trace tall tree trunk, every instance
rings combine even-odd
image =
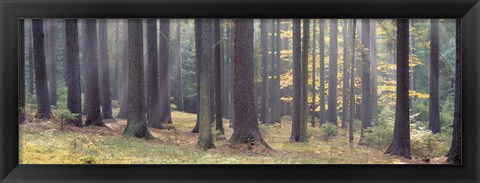
[[[400,156],[411,159],[410,150],[410,135],[409,112],[409,100],[408,96],[409,80],[409,68],[408,64],[409,58],[409,43],[409,32],[408,19],[397,19],[397,73],[396,96],[396,107],[394,128],[394,132],[391,144],[386,151],[385,154],[388,154]]]
[[[280,19],[277,19],[276,22],[277,26],[275,31],[276,37],[276,47],[276,51],[275,49],[276,54],[275,63],[276,61],[274,73],[275,73],[275,100],[274,98],[275,106],[274,104],[275,110],[274,121],[280,123],[281,117],[280,92],[281,91],[280,86],[280,69],[281,65],[280,52],[280,46],[281,46],[280,42],[281,38],[280,33],[281,35],[280,28],[281,24]]]
[[[147,47],[148,51],[147,72],[148,77],[147,78],[147,100],[148,104],[147,111],[147,116],[148,126],[160,129],[164,129],[165,127],[161,122],[161,117],[159,112],[160,108],[159,102],[160,100],[159,86],[158,75],[158,70],[157,39],[157,19],[147,19]]]
[[[213,84],[210,76],[213,69],[212,61],[214,58],[212,57],[214,42],[213,43],[212,32],[215,30],[212,30],[212,19],[199,19],[197,23],[202,23],[201,30],[200,40],[194,40],[202,44],[200,52],[200,66],[199,64],[201,70],[199,86],[200,95],[199,100],[199,114],[198,112],[199,120],[199,136],[197,144],[200,148],[205,149],[214,148],[215,146],[213,142],[211,116],[210,114],[212,113],[210,106],[213,99],[210,94],[210,89]]]
[[[300,139],[301,117],[302,114],[301,109],[301,94],[302,90],[301,85],[301,72],[302,68],[301,55],[301,30],[300,19],[295,19],[292,21],[293,27],[292,41],[293,47],[293,88],[294,92],[293,99],[293,109],[292,128],[290,140],[292,142],[298,142]]]
[[[169,62],[170,55],[169,52],[170,28],[170,19],[160,19],[160,66],[161,64],[159,75],[160,73],[160,86],[162,86],[160,89],[160,107],[161,123],[172,124],[171,112],[170,103],[170,89],[169,78],[170,74],[169,67],[170,69]]]
[[[231,144],[236,144],[249,143],[249,145],[256,142],[270,148],[264,140],[259,130],[256,112],[255,110],[254,87],[254,82],[253,71],[254,67],[253,63],[254,49],[253,50],[254,42],[254,19],[235,19],[235,35],[234,42],[235,50],[234,63],[235,67],[234,74],[234,85],[233,89],[235,118],[233,134],[229,140]]]
[[[300,133],[299,142],[307,142],[307,124],[309,113],[308,115],[309,110],[308,109],[308,60],[309,42],[310,33],[309,35],[310,26],[310,20],[308,19],[303,19],[303,30],[302,51],[302,55],[301,84],[301,106]]]
[[[342,86],[343,84],[342,91],[342,116],[341,129],[345,129],[347,125],[346,126],[348,115],[348,101],[347,103],[348,97],[348,82],[349,76],[348,72],[347,51],[347,42],[348,38],[347,37],[348,33],[347,26],[347,21],[345,18],[343,21],[343,26],[342,30],[343,36],[343,79]]]
[[[270,57],[270,61],[271,61],[269,73],[270,77],[269,76],[270,88],[271,90],[268,92],[272,95],[270,95],[269,106],[270,110],[268,123],[274,123],[275,121],[274,117],[276,112],[275,105],[276,92],[274,74],[275,76],[275,71],[274,73],[276,61],[275,58],[276,58],[275,53],[275,22],[272,18],[270,21],[270,26],[271,24],[270,30],[271,36],[269,40],[270,46],[270,53],[271,51]]]
[[[82,127],[82,111],[81,94],[80,90],[81,86],[80,73],[79,49],[78,36],[77,19],[65,19],[65,28],[66,50],[66,55],[67,59],[66,70],[67,78],[66,76],[67,92],[67,107],[71,113],[77,114],[74,118],[65,120],[66,122],[78,127]]]
[[[316,104],[316,88],[315,90],[316,84],[316,59],[316,19],[313,19],[313,26],[312,35],[313,33],[312,40],[312,84],[311,92],[312,96],[312,103],[310,109],[311,111],[310,115],[311,119],[311,127],[314,127],[315,125],[315,118],[316,110],[315,112]]]
[[[214,63],[215,71],[215,104],[215,110],[216,130],[216,134],[220,134],[223,135],[224,133],[223,123],[222,116],[222,100],[223,100],[221,95],[222,91],[221,85],[222,81],[221,68],[222,68],[220,46],[220,19],[215,19],[214,22],[214,31],[213,29],[214,35],[215,35],[213,45],[214,43],[215,49],[214,51],[215,55],[214,57],[215,61],[215,65]]]
[[[338,125],[337,122],[337,74],[338,66],[337,62],[338,54],[338,20],[336,19],[330,19],[330,52],[329,73],[329,77],[328,104],[328,116],[327,114],[328,119],[327,121],[333,124]]]
[[[48,33],[48,48],[45,50],[48,50],[47,64],[48,74],[47,72],[48,81],[50,96],[50,104],[55,106],[57,102],[57,94],[56,87],[57,83],[56,74],[56,43],[55,28],[56,24],[54,19],[50,19],[49,18],[47,27]]]
[[[440,125],[439,101],[439,53],[440,49],[439,40],[439,19],[431,19],[430,43],[431,47],[430,52],[430,66],[429,89],[429,129],[435,134],[441,132]]]
[[[19,46],[18,55],[19,62],[18,67],[19,82],[18,91],[18,113],[19,117],[18,119],[18,123],[23,123],[25,119],[25,43],[26,45],[25,38],[25,19],[19,19],[19,25],[18,29],[19,33],[19,37],[18,48]]]
[[[100,99],[99,90],[99,77],[98,68],[99,64],[97,58],[97,36],[96,19],[86,19],[86,41],[88,46],[85,51],[86,63],[85,72],[84,76],[86,77],[85,81],[86,87],[86,98],[85,102],[87,106],[86,113],[87,113],[86,120],[84,125],[87,126],[93,125],[98,126],[105,126],[104,122],[103,124],[100,108],[100,104],[99,99]]]
[[[182,73],[183,65],[182,50],[183,52],[181,45],[181,23],[182,19],[178,19],[177,21],[176,30],[176,47],[178,71],[177,72],[177,83],[178,81],[177,88],[178,86],[177,93],[178,98],[177,101],[177,109],[180,111],[184,111],[184,107],[183,90],[183,78]]]
[[[112,99],[117,100],[119,100],[119,95],[120,91],[119,88],[120,82],[121,82],[119,78],[120,60],[120,46],[119,39],[120,29],[119,20],[115,20],[111,22],[114,23],[114,42],[115,46],[114,47],[114,54],[113,58],[115,63],[114,68],[114,75],[112,85],[113,83],[112,90]]]
[[[378,96],[377,87],[378,83],[377,81],[378,76],[377,65],[378,67],[377,60],[377,51],[376,30],[376,20],[372,19],[370,21],[370,60],[371,66],[370,64],[371,76],[371,94],[372,108],[371,115],[372,115],[371,119],[375,121],[378,119]]]
[[[110,75],[109,68],[108,45],[108,36],[107,19],[100,19],[96,22],[98,22],[98,34],[99,42],[98,40],[99,46],[99,54],[100,84],[100,88],[102,112],[102,119],[113,119],[112,113],[111,98]]]
[[[410,90],[415,91],[416,91],[416,83],[415,85],[416,77],[416,71],[415,66],[411,66],[413,67],[410,67],[411,73]],[[410,50],[410,54],[412,55],[416,55],[415,46],[415,40],[413,35],[409,37]],[[415,109],[413,105],[414,101],[414,96],[410,96],[410,108],[412,113],[415,113]],[[414,28],[414,24],[413,19],[410,19],[410,27]]]
[[[230,96],[229,98],[231,106],[230,109],[229,127],[232,128],[234,128],[235,118],[235,112],[234,105],[235,107],[234,100],[234,88],[235,66],[235,62],[234,57],[235,59],[236,52],[234,48],[234,43],[235,33],[234,35],[235,26],[233,26],[229,28],[230,55],[230,64],[231,68],[229,69],[230,71],[229,77],[230,85],[229,90]]]
[[[195,19],[194,22],[195,45],[195,52],[196,72],[196,100],[196,112],[197,114],[196,123],[194,127],[191,131],[193,133],[198,133],[199,131],[199,127],[200,117],[199,113],[200,109],[200,102],[199,104],[200,98],[200,87],[199,83],[200,83],[201,68],[200,63],[201,65],[201,54],[202,46],[201,42],[202,28],[202,20],[200,19]]]
[[[447,160],[449,164],[462,164],[462,37],[461,33],[462,21],[461,19],[456,19],[456,51],[455,56],[456,54],[455,71],[455,103],[453,127],[452,137],[452,141],[451,146],[447,154],[448,159]]]
[[[32,95],[34,94],[34,89],[33,91],[34,85],[34,65],[33,42],[33,36],[32,29],[33,25],[31,19],[27,25],[29,25],[27,30],[26,31],[26,35],[27,33],[28,41],[25,43],[28,45],[24,46],[28,48],[29,72],[29,77],[28,90],[31,96]]]
[[[319,74],[320,76],[320,88],[319,95],[320,101],[319,124],[319,128],[325,121],[325,66],[324,57],[325,59],[324,51],[325,39],[324,41],[325,24],[325,20],[320,18],[319,42],[320,68]]]
[[[32,19],[33,33],[34,54],[35,66],[35,82],[36,90],[37,108],[37,112],[35,117],[41,119],[51,119],[52,115],[50,104],[48,86],[47,82],[47,78],[45,58],[45,53],[43,21],[42,19]]]
[[[122,22],[122,29],[123,27],[122,36],[121,47],[122,51],[121,58],[122,56],[121,80],[123,81],[120,90],[121,90],[120,101],[120,109],[119,113],[117,117],[120,118],[126,119],[127,118],[128,98],[128,86],[129,78],[128,80],[129,64],[129,53],[128,42],[129,38],[128,27],[128,21],[126,20],[121,20]]]
[[[350,39],[351,39],[350,55],[351,59],[350,58],[351,63],[350,78],[350,103],[349,108],[350,106],[349,125],[349,143],[352,144],[354,139],[353,132],[353,123],[355,107],[355,58],[356,38],[356,19],[353,19],[352,22],[351,35]]]
[[[261,50],[262,55],[261,59],[262,77],[262,81],[261,102],[261,113],[260,118],[262,123],[266,124],[268,119],[268,100],[267,96],[268,88],[268,84],[267,79],[268,81],[267,68],[267,62],[268,46],[267,39],[268,35],[267,28],[267,20],[265,19],[261,19],[261,28],[260,32],[261,46],[262,52]]]
[[[363,137],[364,137],[364,129],[365,129],[371,126],[371,116],[372,104],[371,91],[371,87],[370,78],[371,80],[370,71],[370,58],[369,60],[370,54],[369,50],[370,48],[370,27],[368,19],[361,19],[362,27],[361,39],[362,49],[362,65],[361,63],[362,69],[361,75],[362,91],[362,99],[361,108],[362,122],[361,135],[360,139],[359,144],[365,144]]]
[[[149,139],[153,138],[153,137],[148,130],[145,118],[145,114],[144,89],[143,83],[144,85],[143,54],[143,34],[142,19],[128,19],[128,42],[129,58],[128,56],[129,64],[129,71],[128,78],[129,82],[128,87],[128,106],[127,125],[125,129],[124,134],[128,136],[134,136],[140,138],[144,138]]]

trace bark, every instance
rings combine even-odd
[[[197,100],[196,104],[197,110],[196,108],[197,116],[196,123],[194,127],[191,131],[193,133],[198,133],[199,131],[199,126],[200,118],[199,114],[200,106],[199,102],[200,100],[200,87],[199,83],[200,83],[201,68],[200,64],[201,64],[201,58],[202,43],[201,39],[202,29],[202,20],[200,19],[196,19],[194,20],[195,42],[195,49],[196,69],[196,80],[197,85],[196,90],[197,94],[196,96]]]
[[[82,114],[81,107],[82,109],[81,96],[81,89],[80,70],[79,49],[78,34],[77,19],[66,19],[65,22],[66,53],[67,61],[66,67],[67,75],[66,79],[67,89],[67,107],[71,113],[78,114],[75,118],[71,119],[67,119],[66,122],[75,126],[79,127],[83,127],[82,120]]]
[[[349,125],[349,143],[352,144],[354,139],[353,132],[353,123],[355,107],[355,57],[356,35],[356,19],[352,19],[351,38],[350,56],[351,57],[350,61],[351,63],[350,78],[350,103],[349,108],[350,106]]]
[[[265,19],[261,19],[261,36],[261,46],[262,52],[261,50],[262,55],[261,59],[262,75],[262,81],[261,102],[261,110],[260,121],[264,124],[266,124],[268,119],[268,101],[267,96],[268,88],[268,84],[267,79],[268,81],[267,70],[267,60],[268,48],[267,39],[268,35],[267,28],[267,20]]]
[[[330,22],[330,51],[329,74],[329,78],[328,101],[328,116],[327,114],[328,119],[327,121],[338,126],[337,121],[337,74],[338,66],[337,62],[338,54],[338,20],[336,19],[331,19]]]
[[[114,23],[114,42],[115,43],[114,50],[114,54],[113,58],[115,63],[114,68],[114,75],[112,85],[113,83],[112,90],[112,99],[117,100],[119,100],[119,95],[120,91],[119,88],[120,82],[121,82],[119,78],[120,60],[120,49],[119,39],[120,29],[119,20],[115,20],[111,23]]]
[[[25,43],[25,19],[19,19],[19,25],[18,29],[19,33],[18,47],[19,45],[18,56],[19,61],[18,68],[18,74],[19,76],[18,81],[19,79],[18,94],[18,123],[23,123],[25,119],[25,113],[24,115],[25,107]]]
[[[303,29],[302,52],[302,56],[301,83],[301,106],[300,133],[299,142],[307,142],[307,123],[309,114],[308,113],[308,78],[308,57],[309,45],[309,41],[310,33],[309,35],[310,24],[310,20],[308,19],[304,19],[303,22]]]
[[[269,119],[267,123],[274,123],[275,121],[274,117],[276,112],[275,108],[276,90],[274,79],[274,77],[275,71],[274,73],[276,63],[275,56],[275,22],[273,19],[269,22],[271,26],[269,31],[271,34],[271,36],[269,40],[270,46],[270,59],[271,63],[269,72],[270,78],[268,79],[270,83],[270,88],[271,90],[269,91],[270,95],[269,106]]]
[[[86,19],[86,44],[88,45],[85,50],[85,78],[85,84],[86,96],[85,105],[87,106],[86,111],[87,114],[85,124],[83,125],[88,126],[92,125],[97,126],[105,126],[102,120],[99,101],[100,97],[99,90],[99,75],[98,71],[97,48],[97,38],[96,19]]]
[[[165,127],[161,122],[161,117],[159,112],[160,108],[159,102],[160,100],[158,73],[157,35],[157,19],[147,19],[147,47],[148,51],[147,70],[147,103],[148,101],[147,110],[147,116],[148,126],[160,129],[164,129]]]
[[[430,42],[431,47],[430,52],[430,66],[429,89],[429,129],[435,134],[441,132],[440,126],[439,97],[439,54],[440,50],[439,39],[439,19],[431,19]]]
[[[376,30],[376,20],[372,19],[370,21],[370,57],[371,69],[370,67],[371,73],[371,88],[372,108],[371,113],[372,117],[371,119],[375,121],[377,120],[378,116],[378,94],[377,89],[378,81],[377,83],[378,78],[377,63],[377,51]]]
[[[128,96],[128,78],[129,64],[128,59],[129,59],[128,38],[128,21],[126,20],[120,20],[123,22],[122,41],[121,45],[122,47],[122,58],[121,78],[122,82],[123,80],[120,90],[121,90],[120,101],[120,109],[119,113],[117,117],[120,118],[126,119],[127,118]]]
[[[462,164],[462,38],[461,31],[462,23],[461,19],[456,19],[456,47],[455,78],[455,99],[454,106],[455,104],[454,115],[453,128],[452,137],[452,141],[451,146],[447,155],[448,159],[447,160],[449,164]]]
[[[234,45],[235,49],[234,64],[234,85],[233,89],[235,120],[233,133],[229,141],[232,144],[253,143],[257,143],[262,144],[268,148],[270,148],[263,138],[259,130],[256,112],[255,109],[254,88],[253,65],[253,59],[254,23],[253,19],[235,19],[235,31]]]
[[[128,45],[129,55],[128,60],[129,68],[128,81],[129,79],[128,90],[128,104],[127,125],[125,129],[124,134],[128,136],[134,136],[140,138],[152,139],[153,137],[148,130],[145,118],[145,114],[144,89],[143,51],[143,34],[142,19],[128,19]]]
[[[310,114],[311,120],[311,127],[314,127],[315,125],[315,117],[316,111],[315,113],[316,103],[316,71],[316,59],[316,19],[314,19],[313,22],[313,26],[312,35],[313,33],[312,40],[312,82],[312,86],[311,90],[312,96],[312,103],[310,108],[311,112]]]
[[[113,119],[112,113],[111,98],[110,75],[109,68],[108,45],[108,38],[107,31],[108,33],[107,23],[107,19],[98,19],[98,34],[99,42],[98,40],[99,46],[99,57],[100,81],[100,90],[102,111],[102,115],[103,119]]]
[[[349,76],[348,72],[347,51],[347,42],[348,38],[347,37],[348,33],[347,28],[347,19],[343,20],[343,26],[342,30],[343,34],[343,80],[342,103],[342,118],[341,129],[345,129],[347,125],[348,111],[348,101],[347,103],[348,97],[348,82]]]
[[[319,124],[319,128],[325,121],[325,66],[324,57],[325,59],[324,52],[325,54],[324,49],[325,42],[324,38],[325,26],[325,20],[321,18],[320,22],[319,39],[319,43],[320,69],[319,73],[320,77],[320,88],[319,95],[320,101]]]
[[[177,83],[178,81],[177,88],[178,86],[177,93],[177,97],[178,95],[177,102],[177,109],[180,111],[184,111],[184,106],[183,101],[184,103],[183,94],[183,78],[182,73],[183,65],[182,50],[183,52],[181,45],[181,19],[179,19],[177,20],[176,31],[176,49],[178,66],[177,77]]]
[[[280,86],[280,69],[281,65],[280,52],[280,45],[281,47],[280,40],[281,38],[280,33],[281,35],[280,29],[281,23],[279,18],[275,21],[277,22],[276,30],[276,47],[276,51],[275,49],[276,54],[276,58],[275,71],[274,70],[275,76],[275,98],[274,100],[275,104],[274,106],[275,110],[274,121],[280,123],[281,117],[280,92],[281,91]]]
[[[301,30],[300,19],[294,19],[292,23],[293,35],[292,39],[293,49],[293,88],[294,92],[293,99],[293,109],[292,128],[290,140],[292,142],[297,142],[300,140],[301,112],[301,72],[302,68],[301,57]]]
[[[215,62],[214,66],[215,68],[215,101],[215,113],[216,129],[216,133],[219,134],[223,135],[224,134],[222,109],[222,89],[221,85],[222,81],[221,69],[223,64],[221,63],[220,36],[220,19],[215,19],[214,22],[214,35],[215,35],[214,39],[215,39],[213,43],[215,47],[215,58],[214,56]]]
[[[169,52],[170,28],[170,19],[160,19],[160,67],[159,73],[160,79],[160,107],[161,123],[172,124],[171,112],[170,103],[170,85],[169,81],[170,71],[169,60],[170,56]]]
[[[37,108],[37,112],[35,117],[41,119],[51,119],[52,115],[50,103],[47,79],[46,67],[44,43],[43,19],[32,19],[33,33],[34,54],[35,66],[35,82],[36,90]]]
[[[391,144],[388,148],[385,153],[386,154],[401,156],[406,158],[411,159],[410,150],[410,135],[409,112],[409,99],[408,95],[409,81],[409,68],[408,63],[409,55],[409,39],[409,32],[408,19],[397,19],[397,67],[396,102],[396,107],[394,128],[394,132]]]
[[[234,47],[234,40],[235,36],[234,32],[235,28],[234,26],[230,28],[229,29],[229,37],[230,47],[229,51],[230,55],[230,67],[229,72],[230,72],[228,76],[229,77],[230,85],[229,90],[230,96],[229,98],[231,106],[230,107],[230,111],[229,126],[230,128],[234,128],[235,118],[234,105],[234,83],[235,67],[234,58],[236,54]]]
[[[362,62],[361,66],[362,72],[361,71],[362,94],[361,110],[362,120],[361,136],[360,139],[359,144],[364,144],[364,129],[365,129],[371,126],[372,99],[371,96],[371,87],[370,78],[371,80],[370,71],[370,50],[369,52],[370,46],[370,27],[368,19],[361,19],[362,27],[361,37],[362,51]]]
[[[57,97],[56,84],[57,86],[56,80],[57,82],[56,75],[56,60],[57,62],[56,55],[56,51],[55,24],[56,26],[55,21],[54,19],[50,19],[46,21],[48,22],[46,29],[47,27],[48,33],[48,37],[47,41],[48,47],[46,50],[48,51],[47,55],[47,70],[48,68],[47,74],[50,96],[50,104],[55,106],[57,102]]]
[[[195,40],[202,43],[200,53],[200,64],[201,70],[199,86],[200,90],[199,102],[199,106],[200,106],[198,115],[199,117],[199,136],[197,144],[200,148],[205,149],[214,148],[215,146],[213,142],[212,129],[211,130],[212,123],[211,114],[212,112],[210,107],[212,98],[210,94],[210,89],[213,84],[210,78],[213,70],[212,59],[214,59],[212,55],[213,51],[214,42],[212,36],[212,19],[201,19],[197,21],[202,24],[200,40]]]
[[[34,65],[33,42],[33,35],[32,30],[33,24],[32,26],[32,22],[30,19],[28,28],[26,31],[26,35],[27,33],[28,40],[25,47],[28,47],[28,51],[29,69],[29,77],[28,90],[30,94],[31,95],[35,94],[34,93],[33,87],[34,89]]]

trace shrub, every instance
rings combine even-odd
[[[378,122],[376,123],[371,127],[366,129],[364,135],[364,139],[366,144],[370,146],[379,149],[383,149],[381,150],[388,148],[388,147],[391,142],[393,134],[394,113],[392,109],[393,108],[383,108],[380,112],[378,118]]]
[[[412,156],[419,157],[423,159],[428,159],[445,155],[448,151],[450,145],[450,141],[448,137],[444,134],[438,133],[439,134],[434,134],[429,131],[412,129],[411,132],[411,152]]]
[[[65,108],[55,107],[54,107],[52,111],[54,113],[55,117],[59,119],[60,121],[61,129],[63,129],[64,121],[65,120],[73,119],[78,116],[78,114],[70,112],[71,111]]]
[[[326,123],[321,126],[322,130],[322,137],[327,141],[332,137],[336,136],[338,134],[338,130],[336,125],[331,123]]]

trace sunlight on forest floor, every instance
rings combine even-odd
[[[108,128],[94,127],[77,128],[70,126],[65,126],[61,129],[60,123],[54,120],[29,122],[20,125],[19,136],[20,145],[19,150],[20,164],[413,164],[426,163],[417,158],[411,160],[383,154],[383,152],[373,148],[358,145],[359,131],[355,132],[355,143],[351,148],[348,141],[347,130],[340,129],[338,135],[325,142],[321,135],[322,131],[317,127],[308,129],[309,143],[293,143],[289,142],[291,123],[288,118],[284,118],[281,123],[270,125],[260,125],[260,129],[267,143],[272,147],[275,151],[265,151],[254,147],[252,151],[229,148],[227,139],[215,140],[216,149],[202,150],[196,146],[198,135],[190,132],[196,122],[196,115],[181,112],[173,111],[172,116],[175,129],[170,131],[166,130],[149,129],[156,139],[150,141],[124,136],[122,134],[127,120],[106,121]],[[229,138],[233,130],[228,127],[228,120],[224,120],[225,137]],[[443,158],[433,158],[430,163],[444,163]]]

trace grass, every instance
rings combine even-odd
[[[259,125],[266,142],[275,150],[271,151],[255,147],[251,150],[229,147],[227,139],[215,140],[216,148],[204,151],[196,146],[198,135],[190,132],[196,122],[196,115],[181,112],[173,111],[172,116],[175,129],[170,131],[166,130],[149,129],[155,140],[146,140],[123,136],[123,130],[126,124],[125,120],[117,118],[117,122],[110,121],[106,122],[109,128],[93,127],[78,128],[70,126],[66,126],[60,130],[60,124],[57,120],[28,122],[20,125],[20,132],[19,136],[20,146],[19,150],[20,164],[413,164],[424,163],[419,158],[411,160],[383,154],[383,151],[365,146],[360,146],[356,144],[359,138],[359,129],[355,133],[355,143],[351,146],[348,142],[347,130],[339,129],[337,136],[331,138],[327,142],[322,136],[322,131],[319,127],[308,128],[308,143],[289,143],[291,124],[289,118],[284,118],[281,123],[270,125]],[[233,131],[228,126],[228,120],[224,120],[225,135],[228,139]]]

